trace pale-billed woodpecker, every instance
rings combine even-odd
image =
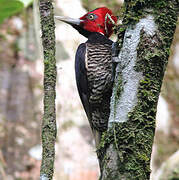
[[[80,18],[76,19],[66,17],[56,16],[57,19],[69,24],[74,28],[81,34],[89,39],[84,43],[80,44],[77,50],[75,60],[75,64],[76,82],[79,94],[93,133],[95,138],[96,146],[99,144],[102,133],[107,130],[109,114],[110,114],[110,98],[112,94],[112,86],[113,82],[112,71],[112,42],[109,38],[113,32],[113,27],[117,21],[117,17],[113,15],[112,11],[105,7],[101,7],[89,12]]]

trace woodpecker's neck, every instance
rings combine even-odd
[[[111,44],[112,46],[113,41],[112,41],[108,38],[102,34],[97,32],[95,32],[91,33],[88,37],[88,38],[87,42],[92,44],[94,43],[97,44],[95,43],[104,44]]]
[[[72,25],[72,27],[76,29],[79,33],[87,38],[94,32],[92,32],[88,31],[77,25]]]
[[[90,40],[95,41],[96,37],[99,42],[100,39],[105,41],[108,40],[109,40],[104,34],[97,32],[92,32],[88,31],[77,25],[72,25],[73,27],[74,28],[82,35],[89,39],[89,40],[92,39]]]

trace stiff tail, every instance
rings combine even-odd
[[[95,140],[96,149],[99,145],[101,140],[102,134],[102,133],[94,129],[92,130]]]

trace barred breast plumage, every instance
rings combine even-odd
[[[105,44],[99,43],[92,43],[92,44],[87,42],[86,45],[86,57],[85,62],[86,60],[87,77],[89,88],[89,102],[91,105],[91,113],[92,115],[91,120],[92,126],[99,131],[105,131],[107,128],[108,121],[110,110],[110,99],[112,91],[112,70],[111,49],[111,43],[103,43]]]

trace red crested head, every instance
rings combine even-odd
[[[84,29],[90,32],[97,32],[101,33],[106,36],[109,37],[110,37],[113,32],[113,28],[117,21],[117,17],[113,15],[112,11],[109,9],[105,7],[101,7],[89,12],[80,18],[82,21],[80,24]]]
[[[101,7],[89,12],[80,18],[78,19],[68,18],[70,17],[55,16],[58,20],[62,21],[71,25],[76,29],[80,32],[79,33],[87,37],[92,33],[90,32],[97,32],[102,34],[106,36],[106,37],[110,37],[113,32],[113,28],[117,21],[117,17],[113,15],[112,11],[109,9],[105,7]]]

